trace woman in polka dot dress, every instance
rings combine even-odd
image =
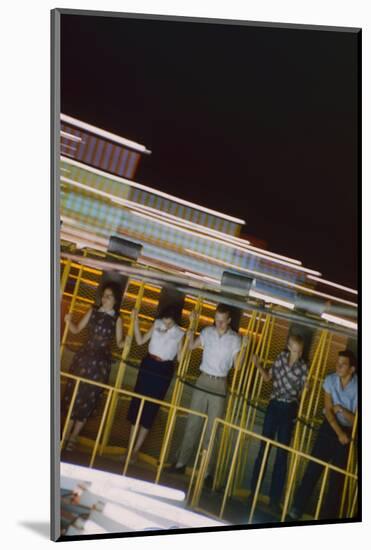
[[[65,319],[69,331],[73,334],[77,334],[87,327],[89,332],[87,340],[83,346],[75,355],[69,373],[103,383],[108,382],[112,360],[111,355],[111,346],[114,335],[118,347],[123,349],[124,343],[122,321],[119,314],[119,310],[121,302],[121,296],[119,287],[111,283],[107,283],[103,288],[101,301],[101,305],[90,308],[77,325],[72,322],[71,314],[66,314]],[[96,386],[84,383],[80,383],[67,432],[66,441],[67,441],[66,450],[73,450],[77,438],[86,421],[96,408],[102,389]],[[67,413],[76,381],[70,380],[67,385],[62,401],[62,412]]]

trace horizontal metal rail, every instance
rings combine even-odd
[[[128,390],[114,387],[110,385],[88,379],[61,371],[60,376],[72,380],[76,382],[68,409],[65,421],[60,444],[62,450],[65,439],[79,387],[81,383],[87,384],[107,390],[108,394],[102,416],[99,425],[98,430],[89,464],[89,467],[93,467],[102,433],[107,416],[108,408],[113,395],[135,398],[141,400],[132,438],[130,442],[122,475],[126,474],[130,461],[135,439],[139,429],[139,425],[145,402],[154,403],[169,410],[172,423],[174,424],[177,412],[195,415],[203,419],[203,427],[200,441],[193,466],[193,470],[195,470],[201,449],[208,418],[207,414],[195,411],[187,408],[180,405],[176,405]],[[170,438],[168,434],[164,434],[165,440],[165,446],[158,463],[155,482],[158,483],[164,466],[164,458],[170,443]],[[194,474],[192,476],[190,486],[192,483]]]
[[[275,447],[284,450],[294,458],[294,467],[289,476],[288,489],[286,493],[280,521],[283,522],[287,514],[291,491],[293,490],[295,474],[299,459],[305,459],[310,462],[314,462],[324,467],[325,471],[321,484],[320,493],[315,512],[314,519],[318,520],[323,500],[325,487],[327,478],[330,471],[344,475],[345,479],[349,479],[358,482],[358,476],[348,471],[326,462],[313,456],[236,425],[219,418],[214,419],[209,445],[207,451],[203,454],[201,466],[195,484],[195,489],[191,501],[191,506],[200,512],[209,513],[198,506],[203,485],[205,473],[210,460],[217,432],[218,426],[223,426],[228,428],[237,432],[237,440],[235,448],[229,468],[230,475],[224,491],[224,495],[218,517],[218,519],[223,518],[227,498],[232,475],[235,470],[236,462],[238,455],[237,451],[241,440],[242,434],[265,444],[264,454],[259,472],[257,483],[252,499],[252,503],[248,519],[248,523],[252,523],[265,468],[268,458],[270,448]],[[355,510],[355,503],[351,508]]]

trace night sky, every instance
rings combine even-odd
[[[357,95],[357,37],[355,33],[262,28],[239,26],[62,15],[61,52],[62,112],[145,145],[153,154],[141,160],[135,180],[147,185],[246,220],[245,233],[266,241],[269,250],[302,260],[305,266],[321,271],[325,278],[357,288]]]

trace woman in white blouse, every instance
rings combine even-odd
[[[173,377],[175,365],[175,358],[179,359],[183,340],[184,332],[177,323],[179,312],[178,308],[170,306],[163,310],[159,318],[155,320],[149,331],[145,334],[141,334],[138,321],[138,311],[133,309],[134,323],[134,335],[138,345],[145,345],[149,340],[148,353],[142,361],[134,390],[137,393],[158,399],[163,400]],[[144,405],[140,421],[140,427],[132,455],[132,462],[136,461],[140,450],[159,410],[159,405],[147,401]],[[133,398],[130,404],[127,418],[132,423],[129,444],[132,438],[140,404],[140,399]]]

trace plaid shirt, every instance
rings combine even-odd
[[[306,381],[308,370],[307,365],[303,359],[299,359],[291,366],[289,366],[289,351],[282,351],[277,357],[270,370],[272,374],[273,389],[271,399],[276,399],[280,401],[289,402],[297,401]]]

